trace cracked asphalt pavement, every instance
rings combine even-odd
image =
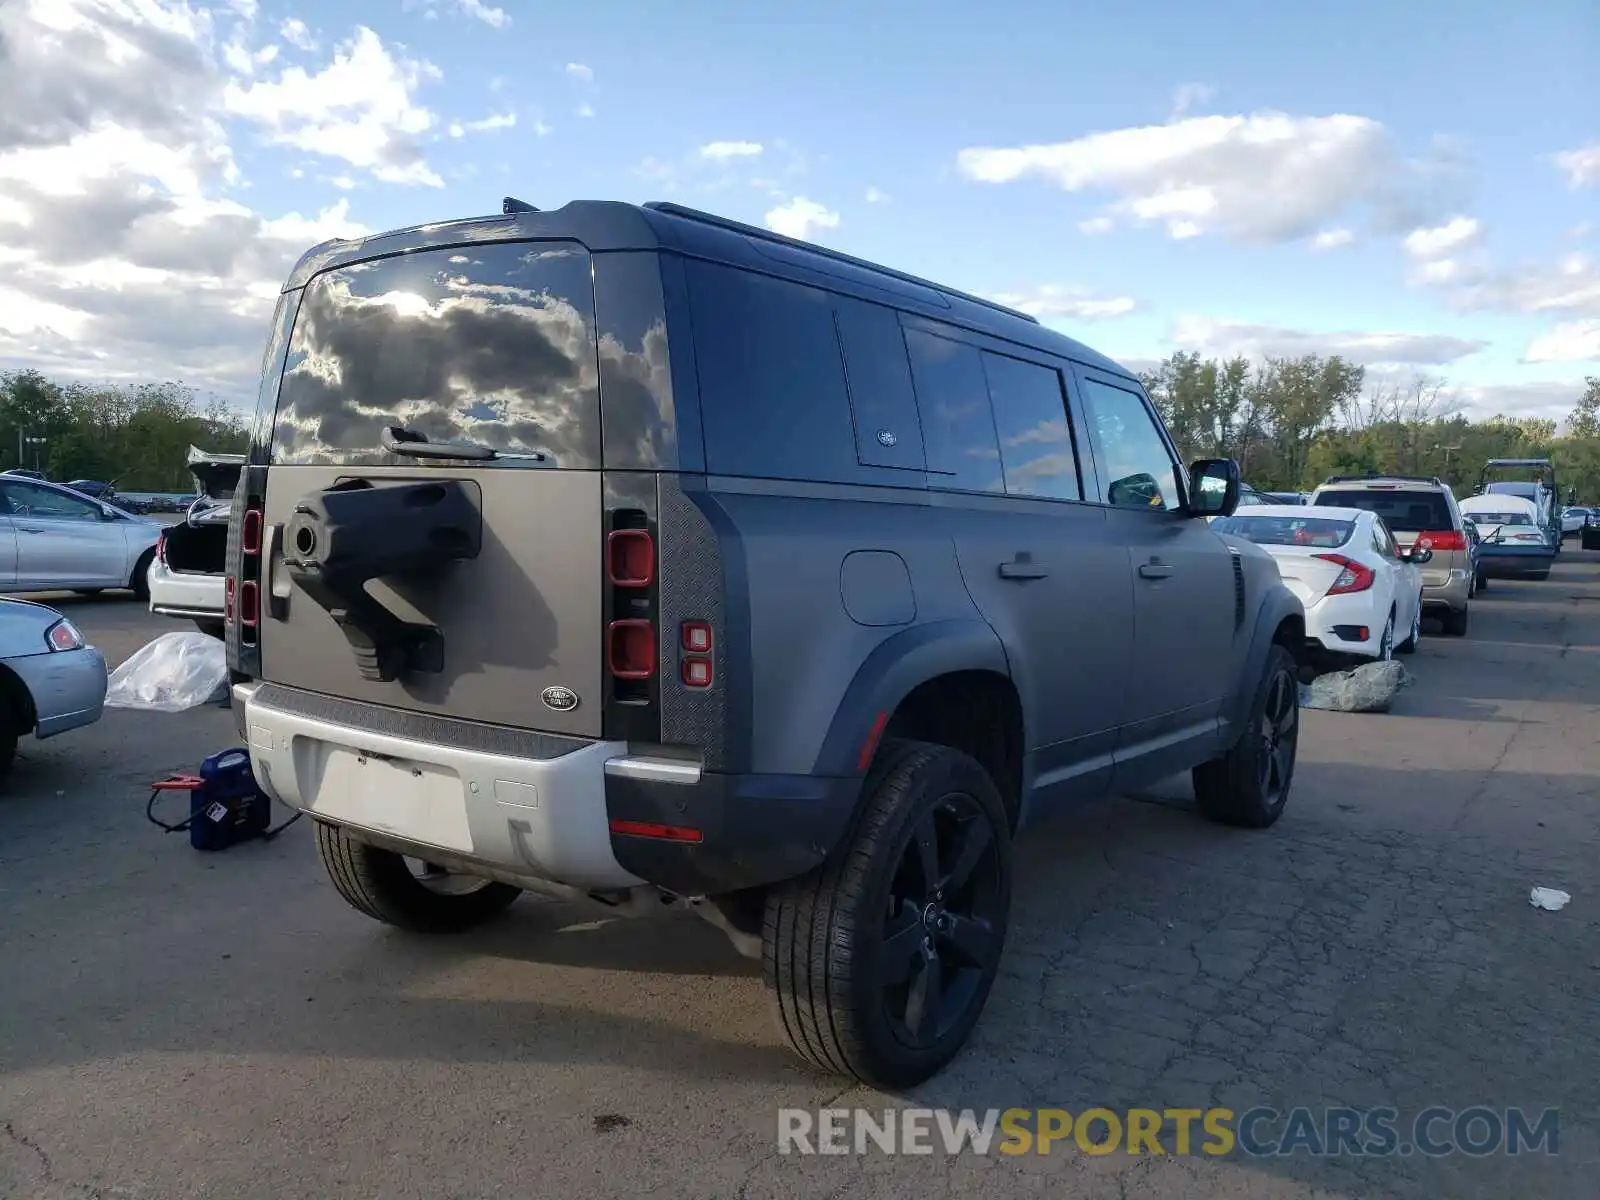
[[[949,1071],[910,1097],[885,1097],[806,1070],[779,1045],[755,968],[693,914],[611,920],[603,909],[524,899],[493,927],[448,940],[403,936],[349,910],[324,879],[304,821],[275,841],[205,856],[145,822],[146,783],[232,742],[231,715],[215,708],[171,716],[110,711],[98,726],[24,749],[0,807],[0,1196],[44,1200],[102,1197],[581,1197],[834,1198],[975,1195],[981,1188],[1052,1197],[1593,1197],[1600,1150],[1599,858],[1600,556],[1570,552],[1546,583],[1499,582],[1476,604],[1467,638],[1444,638],[1432,623],[1409,666],[1418,679],[1388,716],[1306,712],[1298,775],[1287,815],[1264,834],[1218,829],[1192,815],[1186,781],[1099,807],[1033,833],[1021,843],[1013,929],[1002,975],[973,1043]],[[792,1156],[775,1152],[778,1109],[901,1104],[969,1108],[1382,1108],[1559,1108],[1559,1152],[1512,1156],[1093,1156],[1063,1142],[1047,1156]],[[124,600],[59,600],[115,663],[167,626]],[[1528,904],[1534,884],[1570,891],[1572,904],[1552,914]]]

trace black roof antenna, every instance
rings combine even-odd
[[[502,206],[502,212],[507,215],[522,213],[533,213],[541,211],[530,204],[513,197],[508,196],[503,199]]]

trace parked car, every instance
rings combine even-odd
[[[1259,494],[1265,503],[1276,505],[1305,505],[1307,501],[1307,494],[1298,492],[1264,492]]]
[[[1417,545],[1431,550],[1431,560],[1422,568],[1424,612],[1438,614],[1447,635],[1462,636],[1467,632],[1470,600],[1477,568],[1473,563],[1462,511],[1450,487],[1437,477],[1363,475],[1331,477],[1313,492],[1310,505],[1368,509],[1381,517],[1398,545],[1405,550]]]
[[[813,1064],[882,1086],[905,1087],[934,1075],[964,1044],[987,1000],[1009,923],[1013,830],[1077,804],[1191,769],[1202,814],[1257,829],[1279,819],[1292,782],[1299,725],[1293,650],[1304,642],[1304,610],[1261,547],[1215,534],[1202,518],[1232,512],[1241,487],[1232,461],[1182,462],[1136,374],[1021,313],[832,251],[679,206],[580,202],[318,246],[301,260],[281,293],[264,364],[262,438],[241,480],[227,541],[235,610],[225,629],[237,714],[263,787],[315,819],[316,842],[336,889],[362,913],[402,927],[461,930],[492,917],[526,888],[577,890],[630,912],[685,901],[759,957],[791,1045]]]
[[[187,462],[200,490],[182,522],[163,528],[149,576],[149,608],[152,613],[192,621],[203,631],[222,638],[225,609],[225,555],[229,508],[244,462],[244,455],[207,453],[190,446]]]
[[[1562,511],[1561,518],[1562,534],[1563,538],[1579,535],[1590,515],[1596,511],[1587,507],[1579,506],[1569,506]]]
[[[1536,524],[1546,535],[1558,556],[1561,550],[1562,530],[1557,498],[1559,491],[1555,468],[1551,460],[1545,458],[1489,459],[1480,474],[1478,495],[1509,495],[1521,497],[1534,505],[1536,512]],[[1511,471],[1525,477],[1511,480],[1491,480],[1490,475]]]
[[[1212,524],[1215,532],[1247,539],[1270,552],[1286,585],[1298,596],[1305,610],[1307,647],[1317,656],[1330,655],[1380,661],[1416,650],[1421,635],[1422,577],[1418,568],[1433,557],[1430,550],[1417,546],[1402,550],[1379,516],[1365,509],[1319,506],[1314,512],[1299,505],[1267,505],[1241,510]]]
[[[1533,501],[1520,496],[1505,494],[1487,494],[1466,498],[1460,507],[1477,525],[1481,535],[1480,564],[1486,577],[1530,578],[1540,580],[1547,578],[1556,555],[1555,542],[1539,522],[1540,514]]]
[[[141,599],[147,598],[146,575],[161,528],[158,524],[107,503],[95,501],[65,486],[9,474],[0,474],[0,500],[4,501],[0,523],[0,593],[68,589],[90,594],[107,589],[130,589]]]
[[[1588,550],[1600,549],[1600,509],[1592,509],[1580,533],[1580,545],[1582,549]]]
[[[10,772],[21,737],[31,735],[44,739],[96,722],[102,715],[108,680],[104,658],[60,612],[41,604],[12,599],[0,599],[0,779]]]

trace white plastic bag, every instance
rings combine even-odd
[[[159,712],[178,712],[203,705],[214,700],[229,681],[225,645],[221,640],[199,631],[166,633],[148,643],[110,673],[105,706]]]
[[[1531,889],[1530,896],[1530,902],[1534,907],[1549,911],[1560,911],[1571,899],[1570,894],[1564,891],[1540,886],[1536,886]]]

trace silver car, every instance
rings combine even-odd
[[[0,476],[0,593],[68,589],[87,593],[107,589],[130,589],[141,599],[148,599],[147,574],[162,525],[53,483],[11,475]]]
[[[102,714],[108,683],[105,659],[60,612],[44,605],[12,599],[0,599],[0,778],[11,769],[20,737],[31,734],[43,739],[98,721]]]

